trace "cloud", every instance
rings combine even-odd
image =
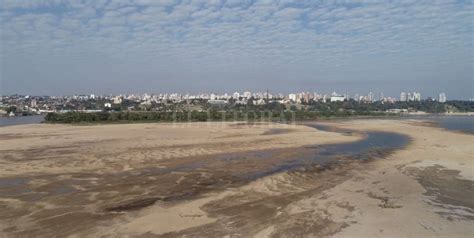
[[[228,78],[230,83],[223,86],[238,86],[237,77],[246,77],[257,71],[272,72],[266,80],[261,73],[254,73],[262,83],[271,82],[271,77],[308,78],[314,77],[339,78],[344,76],[339,72],[354,71],[360,74],[345,77],[361,78],[384,74],[389,81],[401,76],[395,71],[386,69],[391,65],[403,70],[403,77],[417,79],[416,66],[444,70],[441,75],[468,68],[473,59],[472,54],[473,4],[468,1],[336,1],[302,1],[264,0],[244,1],[222,0],[207,1],[175,0],[157,1],[145,0],[103,1],[47,0],[0,0],[2,80],[8,91],[19,91],[22,85],[14,84],[18,77],[25,77],[29,69],[35,67],[31,74],[31,82],[43,88],[41,81],[47,81],[40,72],[53,70],[62,71],[53,65],[60,62],[74,64],[76,69],[89,70],[93,63],[111,63],[117,65],[117,79],[126,82],[135,76],[150,79],[158,85],[171,77],[177,80],[177,87],[186,91],[188,79],[205,74],[213,83],[216,78]],[[464,73],[459,78],[464,85],[472,81],[472,68]],[[107,75],[108,71],[93,66],[96,75]],[[101,84],[106,85],[112,80],[91,76]],[[78,76],[71,75],[62,80],[81,80]],[[377,68],[383,69],[390,72],[378,72]],[[48,77],[58,77],[47,73]]]

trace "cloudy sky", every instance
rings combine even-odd
[[[304,91],[354,93],[364,94],[370,91],[396,96],[402,91],[421,91],[424,97],[445,91],[449,98],[474,98],[473,0],[435,0],[309,0],[303,1],[275,0],[106,0],[0,0],[0,61],[0,94],[17,93],[39,95],[47,94],[51,95],[80,93],[197,92],[222,92],[266,90],[277,92]]]

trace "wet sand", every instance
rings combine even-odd
[[[336,134],[330,136],[325,132],[316,133],[311,129],[303,126],[293,125],[259,123],[255,124],[235,123],[216,123],[158,124],[132,124],[81,126],[40,124],[5,127],[0,128],[0,139],[2,155],[0,159],[2,176],[16,176],[27,173],[49,174],[62,173],[95,172],[106,173],[158,166],[160,161],[168,159],[190,157],[203,155],[278,148],[292,148],[307,145],[346,142],[358,139]]]
[[[473,179],[473,136],[444,130],[414,122],[382,120],[360,120],[325,124],[329,126],[360,131],[381,131],[401,133],[411,137],[410,145],[401,150],[365,155],[369,159],[359,160],[342,156],[323,166],[309,163],[290,171],[254,175],[253,171],[266,171],[274,165],[288,163],[291,158],[302,157],[313,151],[303,148],[328,144],[352,142],[363,139],[363,135],[356,133],[327,132],[300,125],[221,123],[194,123],[190,125],[146,124],[96,126],[29,125],[0,128],[0,210],[0,233],[6,236],[36,236],[44,237],[73,235],[115,237],[119,236],[158,237],[206,236],[213,237],[233,236],[250,237],[313,237],[323,236],[356,237],[418,237],[435,236],[469,237],[474,234]]]

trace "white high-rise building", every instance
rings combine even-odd
[[[288,98],[290,98],[288,99],[294,102],[296,102],[297,98],[297,95],[295,94],[289,94]]]
[[[413,94],[413,101],[421,101],[421,93],[415,92]]]
[[[370,102],[374,102],[375,100],[375,98],[374,93],[370,92],[368,94],[368,101]]]
[[[122,97],[118,96],[115,96],[113,99],[113,103],[116,104],[121,104],[122,102]]]
[[[239,92],[234,92],[232,97],[235,99],[239,99],[240,95]]]
[[[342,95],[333,95],[332,97],[331,95],[330,101],[332,102],[345,101],[345,97]]]
[[[403,91],[400,95],[400,101],[405,102],[407,101],[407,94],[404,92]]]
[[[251,92],[247,91],[243,93],[243,97],[244,97],[248,99],[252,96]]]
[[[446,96],[444,92],[440,93],[439,92],[438,100],[439,102],[444,103],[448,100],[447,99]]]

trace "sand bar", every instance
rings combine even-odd
[[[361,140],[361,135],[320,131],[310,127],[275,124],[248,125],[237,123],[198,123],[191,126],[174,126],[170,124],[141,124],[94,126],[30,125],[0,128],[2,176],[0,204],[4,211],[0,217],[0,232],[12,236],[48,236],[52,235],[176,237],[189,236],[221,237],[225,236],[260,237],[312,237],[325,236],[348,237],[471,237],[474,233],[474,190],[473,135],[448,131],[416,121],[384,120],[358,120],[341,122],[324,122],[329,126],[354,130],[395,132],[410,136],[412,142],[405,148],[386,155],[383,160],[359,161],[341,158],[341,162],[327,167],[309,167],[302,170],[273,174],[253,180],[239,178],[239,172],[262,168],[269,164],[286,163],[286,159],[304,152],[301,147]],[[272,159],[263,163],[258,156],[227,161],[213,155],[265,149],[279,152],[271,155]]]

